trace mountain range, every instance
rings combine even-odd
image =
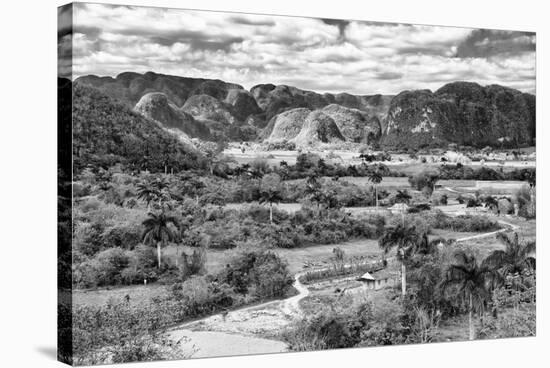
[[[493,146],[497,147],[534,145],[536,131],[535,96],[498,85],[483,86],[469,82],[455,82],[447,84],[436,91],[424,90],[404,91],[396,95],[364,95],[319,93],[285,85],[259,84],[247,90],[240,85],[219,80],[179,77],[148,72],[143,74],[126,72],[114,77],[83,76],[76,79],[74,84],[93,88],[169,131],[175,132],[183,139],[198,138],[204,140],[217,140],[221,138],[240,141],[259,140],[267,142],[291,141],[301,148],[324,144],[349,142],[375,144],[386,149],[415,149],[429,147],[445,147],[450,143],[476,147]]]

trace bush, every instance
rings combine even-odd
[[[333,313],[322,312],[313,316],[304,318],[300,320],[290,329],[283,333],[283,338],[288,344],[291,351],[305,351],[329,349],[342,348],[346,348],[354,346],[359,342],[359,335],[355,326],[349,322],[347,316]]]
[[[439,174],[426,171],[417,174],[409,177],[409,183],[415,190],[426,192],[427,196],[431,195],[434,189],[436,183],[439,179]]]
[[[74,306],[72,318],[73,326],[73,349],[75,365],[85,365],[114,363],[183,358],[188,357],[180,353],[176,343],[167,339],[164,335],[167,326],[178,318],[173,303],[167,302],[161,302],[150,305],[133,305],[129,303],[110,304],[100,307]]]
[[[263,298],[267,298],[284,296],[288,291],[293,283],[293,279],[288,270],[286,263],[279,258],[275,253],[269,252],[260,251],[256,252],[244,252],[235,257],[217,277],[220,282],[225,283],[231,286],[235,292],[245,294],[252,288],[256,297]]]
[[[528,219],[535,218],[536,216],[536,198],[534,194],[534,189],[530,189],[527,185],[525,185],[514,193],[513,201],[518,205],[518,213],[519,215]]]
[[[124,223],[126,224],[114,225],[104,230],[101,236],[101,240],[105,248],[106,247],[118,247],[132,250],[136,245],[140,243],[141,240],[142,230],[139,224]]]
[[[127,252],[120,248],[111,248],[101,252],[96,255],[94,264],[97,274],[97,282],[98,286],[122,283],[121,271],[129,265],[129,258]]]
[[[80,206],[81,210],[85,213],[88,212],[98,210],[101,204],[101,201],[94,197],[90,197],[92,198],[87,198]]]
[[[432,200],[434,205],[447,205],[448,203],[448,197],[446,194],[442,194]]]
[[[453,217],[451,217],[438,210],[424,214],[422,217],[431,228],[444,229],[448,229],[459,232],[485,232],[499,230],[502,227],[497,223],[484,216],[478,215],[474,216],[468,215],[464,215]]]

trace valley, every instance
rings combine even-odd
[[[436,120],[450,118],[435,110],[425,116],[432,122],[410,132],[412,145],[401,145],[395,129],[405,126],[395,109],[402,97],[321,95],[287,86],[258,85],[249,91],[227,82],[176,78],[148,73],[105,78],[83,77],[74,82],[75,176],[72,182],[75,226],[71,269],[76,337],[82,347],[76,354],[81,363],[110,360],[104,353],[122,341],[139,347],[143,338],[156,345],[162,358],[192,358],[381,345],[385,331],[392,331],[391,344],[465,340],[473,334],[479,339],[509,336],[511,332],[486,310],[478,309],[480,321],[464,322],[467,306],[441,283],[452,267],[487,267],[498,281],[484,302],[511,314],[518,305],[506,295],[520,279],[528,292],[534,291],[533,254],[526,254],[518,274],[507,274],[496,259],[513,247],[535,248],[536,155],[533,136],[518,136],[515,141],[497,140],[505,126],[494,125],[486,141],[436,139],[438,135],[452,138]],[[424,104],[448,103],[455,84],[431,95]],[[519,323],[532,323],[534,303],[527,303],[515,320]],[[491,87],[487,93],[509,93],[520,101],[525,96]],[[492,317],[490,330],[478,323]],[[423,144],[428,129],[434,144]],[[119,335],[123,329],[130,329],[129,338]],[[139,89],[131,87],[141,80]]]

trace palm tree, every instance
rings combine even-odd
[[[424,253],[428,248],[427,235],[419,233],[414,226],[407,227],[399,224],[398,226],[386,228],[384,234],[379,238],[378,243],[379,247],[387,254],[392,248],[397,248],[397,258],[401,263],[401,279],[402,295],[406,296],[406,264],[415,253],[420,252]]]
[[[488,266],[500,270],[504,276],[517,274],[521,276],[526,269],[534,269],[536,264],[535,259],[532,255],[536,249],[536,242],[531,242],[521,243],[517,233],[510,237],[502,233],[497,234],[497,239],[505,246],[505,250],[494,250],[483,262]]]
[[[440,286],[442,290],[446,291],[453,287],[453,293],[457,292],[467,304],[469,319],[469,340],[475,340],[475,328],[473,318],[474,311],[480,311],[484,305],[491,297],[491,292],[494,287],[498,277],[497,273],[490,267],[485,264],[479,265],[474,255],[469,254],[462,250],[455,252],[455,263],[450,265],[446,271],[445,277]]]
[[[145,181],[144,182],[138,183],[137,186],[137,193],[138,199],[144,200],[146,204],[148,209],[149,209],[150,205],[151,202],[156,201],[159,195],[160,194],[158,190],[151,182]]]
[[[383,179],[382,175],[379,170],[375,169],[376,170],[369,170],[367,174],[368,179],[373,183],[375,191],[375,197],[376,207],[378,210],[378,193],[377,186]]]
[[[268,188],[266,189],[261,189],[259,195],[260,195],[259,199],[259,203],[261,204],[265,203],[269,203],[270,213],[270,222],[272,225],[273,221],[273,203],[278,203],[283,200],[281,193],[278,189],[274,188]]]
[[[143,241],[148,244],[156,244],[157,248],[158,267],[160,270],[161,264],[161,247],[164,247],[168,241],[172,241],[176,240],[177,234],[170,228],[170,224],[177,227],[178,220],[174,217],[168,215],[163,211],[157,214],[153,213],[148,214],[149,217],[141,223],[145,226],[143,237]]]
[[[169,190],[170,182],[163,177],[157,179],[151,183],[152,187],[156,190],[157,199],[160,207],[161,205],[162,207],[162,203],[171,199],[171,196]]]

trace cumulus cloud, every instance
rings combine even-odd
[[[448,82],[459,80],[474,81],[483,84],[496,83],[534,93],[535,83],[535,35],[530,33],[414,25],[227,13],[155,8],[76,3],[73,7],[72,27],[65,25],[59,30],[60,52],[72,44],[73,77],[89,74],[114,76],[125,71],[143,72],[150,71],[183,76],[221,79],[240,84],[247,88],[260,83],[288,84],[321,92],[347,92],[359,94],[394,94],[406,89],[436,89]]]

